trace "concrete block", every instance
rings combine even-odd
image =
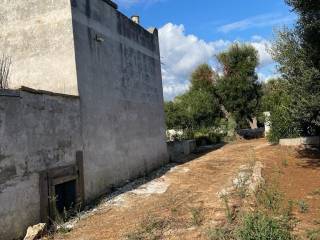
[[[279,144],[283,146],[293,146],[308,145],[319,146],[320,144],[320,137],[318,136],[314,136],[312,137],[302,137],[298,138],[284,139],[280,139]]]

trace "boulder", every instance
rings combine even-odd
[[[24,239],[25,240],[35,240],[39,238],[43,233],[45,229],[46,225],[45,223],[41,223],[33,226],[28,227],[26,235]]]

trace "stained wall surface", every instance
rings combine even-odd
[[[76,151],[82,151],[82,143],[80,131],[80,110],[79,99],[74,97],[53,96],[42,94],[37,94],[21,91],[12,91],[6,92],[0,91],[0,240],[8,240],[23,237],[28,226],[39,223],[40,215],[39,173],[44,170],[50,169],[71,164],[75,164],[75,157]]]
[[[130,179],[143,175],[162,165],[168,161],[165,132],[162,83],[158,36],[156,29],[151,33],[134,23],[103,0],[73,0],[72,11],[78,82],[81,106],[82,131],[84,143],[85,175],[85,189],[87,200],[93,199],[114,186],[119,185]]]
[[[78,94],[75,63],[73,33],[71,15],[71,5],[70,0],[29,0],[25,1],[19,0],[0,0],[0,58],[3,53],[12,58],[12,63],[10,83],[10,88],[18,88],[23,86],[60,93],[76,95]]]
[[[25,91],[8,91],[0,93],[0,239],[12,239],[23,236],[28,226],[40,222],[39,174],[41,171],[75,163],[75,153],[82,150],[84,155],[84,180],[86,201],[90,202],[111,189],[137,177],[144,175],[168,162],[167,145],[166,147],[161,69],[158,36],[157,30],[147,31],[116,10],[109,0],[0,0],[0,49],[4,49],[13,57],[12,80],[16,87],[22,85],[58,93],[75,94],[80,97],[36,93]]]

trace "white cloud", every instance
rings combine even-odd
[[[189,77],[193,70],[200,64],[209,62],[218,51],[226,47],[229,43],[221,40],[214,42],[206,42],[193,35],[186,35],[184,25],[176,25],[169,23],[159,29],[160,46],[162,61],[162,66],[164,90],[165,99],[171,99],[175,96],[187,90],[189,82]]]
[[[274,63],[274,62],[269,52],[269,50],[271,47],[271,42],[267,40],[257,36],[254,36],[251,42],[247,42],[249,43],[256,48],[259,54],[260,65],[258,66],[261,68]]]
[[[287,24],[293,22],[296,18],[296,16],[292,15],[288,15],[276,14],[272,13],[270,14],[265,14],[252,17],[238,21],[220,26],[217,30],[220,32],[227,33],[233,31],[240,31],[252,28],[258,28],[270,26],[282,25]]]
[[[229,41],[221,40],[209,42],[200,39],[194,35],[188,35],[185,33],[185,29],[183,25],[177,25],[169,23],[159,29],[159,35],[162,64],[162,69],[164,92],[164,96],[166,100],[170,100],[187,90],[189,85],[189,79],[192,72],[199,64],[206,63],[213,63],[214,59],[214,55],[227,48],[232,43]],[[253,36],[251,41],[247,42],[253,45],[258,50],[260,59],[259,71],[269,74],[273,69],[273,61],[267,50],[270,46],[270,42],[259,36]],[[264,77],[260,73],[261,81],[269,77]]]

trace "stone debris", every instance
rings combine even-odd
[[[46,225],[45,223],[41,223],[33,226],[28,227],[26,235],[24,238],[24,240],[35,240],[39,238],[44,233]]]
[[[252,194],[264,181],[263,177],[262,176],[262,172],[263,164],[260,162],[258,160],[252,168],[248,165],[244,165],[240,166],[238,175],[232,181],[232,186],[223,189],[217,193],[218,197],[222,198],[229,195],[229,194],[233,192],[237,189],[241,187],[245,187],[248,191],[249,194]]]
[[[190,169],[186,167],[176,166],[177,167],[173,167],[170,171],[171,172],[181,173],[185,173],[190,172]]]
[[[165,193],[170,185],[169,181],[164,177],[160,177],[162,178],[157,179],[143,185],[136,189],[131,191],[131,193],[138,195],[142,195],[149,196],[153,194],[161,194]]]
[[[256,162],[255,166],[253,167],[252,174],[248,187],[249,193],[254,193],[259,186],[264,183],[264,180],[262,176],[262,172],[263,164],[260,162]]]

